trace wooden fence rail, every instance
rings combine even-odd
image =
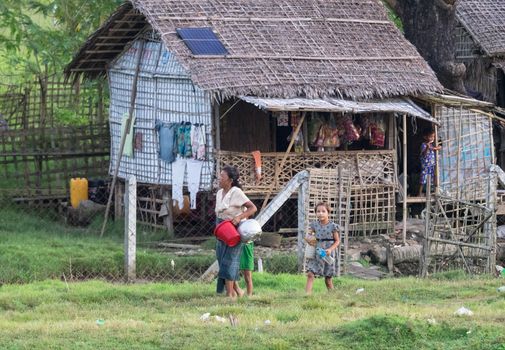
[[[9,189],[18,196],[30,197],[37,196],[60,195],[64,193],[68,193],[69,181],[71,177],[104,177],[108,175],[110,139],[108,124],[95,124],[86,126],[72,127],[42,128],[0,131],[0,169],[2,169],[0,188]]]

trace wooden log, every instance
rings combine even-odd
[[[499,261],[501,261],[505,263],[505,242],[499,242],[498,244],[497,242],[496,257],[497,264],[499,264]]]
[[[260,237],[259,241],[256,243],[259,245],[268,247],[272,247],[276,248],[280,246],[281,241],[282,237],[280,234],[271,232],[263,232]]]
[[[161,242],[156,245],[159,247],[167,248],[186,249],[198,249],[202,248],[198,245],[185,244],[171,243],[169,243]]]
[[[388,263],[388,255],[387,248],[382,246],[376,245],[368,252],[372,259],[372,262],[381,264],[386,265],[393,267],[394,264],[404,262],[408,262],[419,261],[421,255],[422,249],[422,245],[415,245],[395,247],[391,247],[391,252],[389,256],[390,261]]]
[[[202,275],[199,279],[200,282],[209,283],[213,281],[217,275],[219,271],[219,266],[217,260],[216,260]]]
[[[415,245],[394,247],[391,249],[391,253],[393,264],[405,262],[417,262],[420,258],[424,248],[420,245]],[[373,263],[379,263],[383,265],[388,264],[387,248],[382,246],[377,245],[371,248],[368,253],[371,257]],[[430,256],[438,256],[443,254],[448,256],[457,252],[457,245],[446,244],[443,246],[439,246],[436,252],[433,248],[430,252]],[[505,260],[505,243],[501,249],[497,247],[497,261],[499,258],[499,254]],[[473,247],[469,249],[478,249],[487,250],[483,247],[477,248]],[[466,249],[465,251],[465,257],[468,258],[473,257],[466,254]]]

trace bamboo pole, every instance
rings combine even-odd
[[[461,198],[460,184],[461,152],[461,147],[462,117],[463,119],[462,112],[462,105],[460,104],[459,112],[457,138],[457,166],[456,173],[457,171],[456,186],[456,197],[457,201],[456,212],[459,213],[459,201]],[[460,231],[459,230],[460,220],[456,220],[456,232]]]
[[[113,179],[111,184],[109,197],[107,203],[104,220],[101,230],[100,237],[102,237],[108,220],[108,215],[110,210],[110,206],[114,192],[115,185],[120,164],[123,153],[126,137],[129,134],[137,92],[137,86],[138,76],[140,71],[140,67],[141,59],[143,55],[144,47],[144,42],[145,41],[141,40],[139,53],[137,58],[135,75],[134,76],[130,98],[130,102],[128,118],[126,124],[125,132],[121,135],[121,139],[119,151],[113,176]]]
[[[285,152],[280,164],[276,169],[275,175],[269,188],[263,203],[260,211],[265,208],[267,203],[274,188],[278,178],[284,166],[286,160],[290,152],[295,140],[297,137],[301,128],[301,127],[305,120],[306,112],[302,112],[302,117],[295,130],[292,136],[286,152]]]
[[[436,157],[435,174],[434,179],[435,177],[435,183],[431,185],[433,185],[435,189],[435,193],[437,194],[440,192],[438,191],[440,184],[440,152],[436,150]],[[442,140],[441,144],[439,145],[438,142],[438,127],[435,123],[434,129],[435,133],[435,146],[439,146],[441,146],[444,141]],[[436,109],[434,105],[432,103],[431,107],[431,111],[432,115],[436,120]]]
[[[402,236],[402,240],[403,244],[406,244],[407,219],[408,210],[407,205],[407,115],[403,113],[403,172],[403,204],[402,202],[403,208],[403,221]]]

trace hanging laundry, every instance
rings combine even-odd
[[[172,164],[172,198],[174,207],[177,203],[179,209],[183,209],[184,205],[183,190],[183,186],[186,168],[187,160],[179,156],[177,158]]]
[[[205,124],[193,124],[191,130],[191,135],[192,155],[193,159],[200,160],[205,160],[206,154],[206,141]]]
[[[134,149],[138,151],[142,151],[142,147],[143,135],[141,132],[137,132],[135,133],[134,142]]]
[[[189,158],[192,156],[191,135],[191,122],[181,122],[177,129],[177,154],[185,158]]]
[[[133,157],[133,129],[135,121],[135,116],[133,116],[131,122],[130,127],[128,133],[126,133],[126,124],[127,124],[128,119],[128,115],[124,115],[122,120],[121,127],[121,136],[126,138],[125,139],[123,150],[123,154],[124,156]],[[125,133],[127,135],[123,136]]]
[[[254,173],[255,173],[256,184],[260,184],[259,183],[262,177],[262,171],[261,152],[258,150],[251,152],[252,155],[255,163],[255,169]]]
[[[196,209],[196,202],[197,194],[199,190],[201,177],[201,173],[203,162],[199,160],[194,160],[192,159],[187,161],[188,185],[188,189],[190,193],[190,209]]]
[[[289,126],[289,116],[287,111],[282,111],[277,114],[277,126]]]
[[[161,159],[171,163],[174,162],[176,154],[176,132],[179,126],[179,123],[164,123],[160,121],[156,121],[155,128],[158,132],[159,140],[159,156]]]

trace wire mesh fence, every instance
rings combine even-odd
[[[109,219],[102,237],[100,233],[107,201],[111,188],[109,179],[89,180],[88,200],[84,200],[76,207],[72,207],[68,193],[61,196],[46,196],[42,198],[16,197],[18,188],[3,188],[0,192],[0,234],[2,238],[0,245],[0,283],[26,283],[47,279],[59,279],[69,281],[89,279],[103,279],[116,282],[126,282],[124,231],[125,233],[124,197],[120,191],[113,197]],[[164,186],[141,185],[137,187],[136,212],[136,268],[135,281],[163,281],[174,282],[197,281],[215,260],[215,240],[213,232],[215,224],[214,203],[215,193],[203,192],[198,194],[196,208],[192,209],[187,205],[181,209],[176,206],[171,208],[173,219],[168,221],[164,211],[163,193],[167,190]],[[296,246],[297,198],[291,198],[265,225],[262,241],[255,243],[255,268],[259,267],[257,259],[262,258],[263,269],[271,273],[298,273]],[[252,199],[261,208],[262,198]]]

